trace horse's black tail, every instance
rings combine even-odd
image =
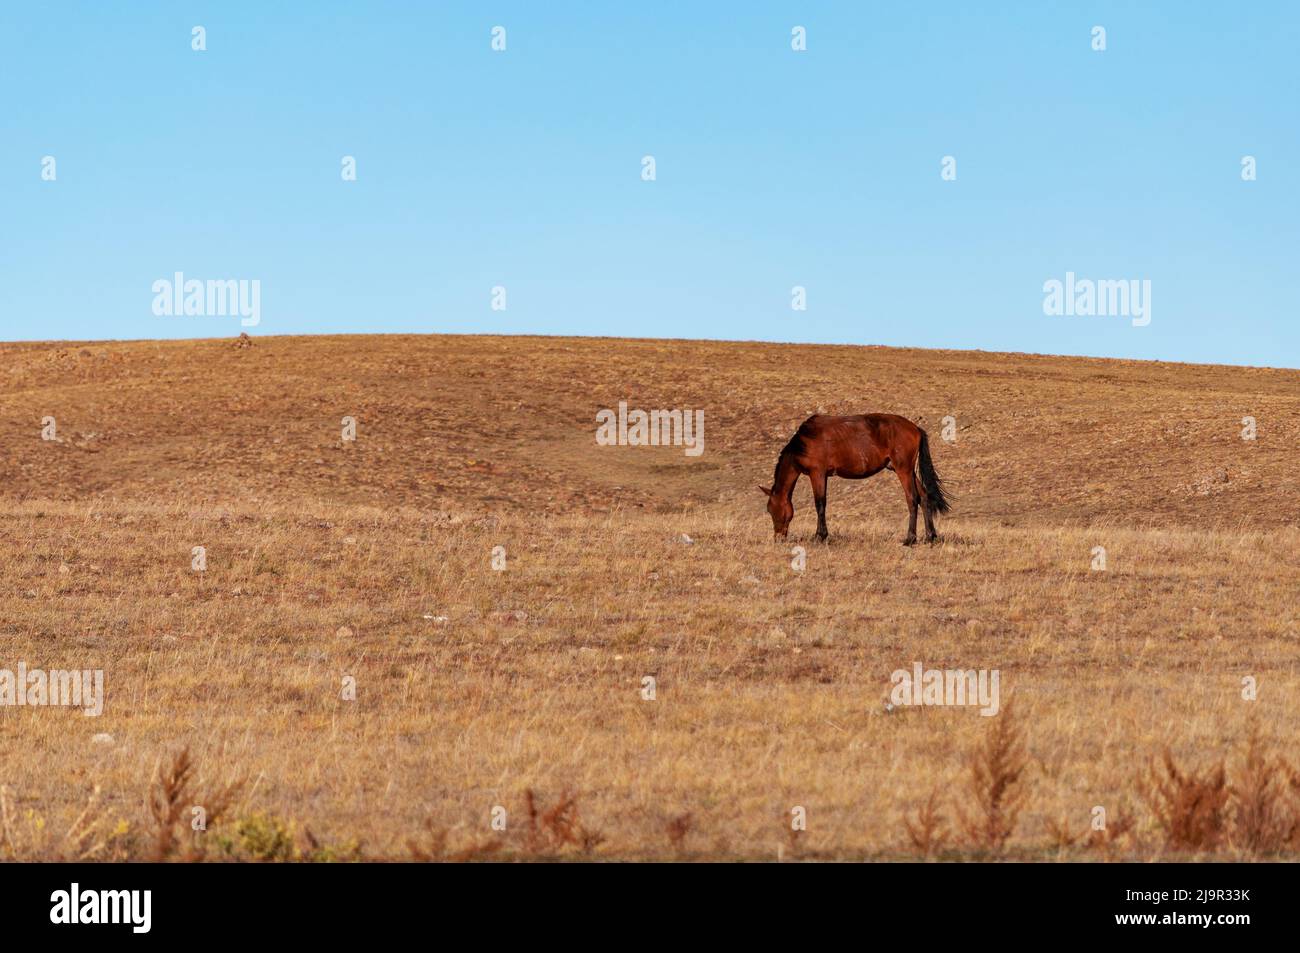
[[[943,483],[934,467],[929,450],[928,437],[923,428],[920,432],[920,441],[918,457],[918,466],[920,478],[931,511],[937,513],[947,513],[951,508],[949,499],[945,495],[943,488]]]

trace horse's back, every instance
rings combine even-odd
[[[882,442],[891,443],[901,437],[920,434],[919,427],[913,422],[899,415],[883,413],[838,416],[815,413],[802,423],[795,435],[807,438],[836,439],[864,433]]]
[[[787,452],[793,452],[803,469],[818,469],[849,478],[861,478],[879,471],[896,456],[910,459],[909,447],[914,446],[919,431],[915,424],[900,416],[891,414],[867,414],[843,416],[816,414],[804,421],[787,447]]]

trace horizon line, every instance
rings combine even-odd
[[[0,348],[18,345],[43,346],[76,346],[118,344],[177,344],[233,341],[246,334],[251,339],[382,337],[464,337],[645,342],[735,344],[758,344],[795,347],[862,348],[902,351],[918,351],[959,354],[983,354],[1035,358],[1057,358],[1137,364],[1300,372],[1300,366],[1200,362],[1151,358],[1120,357],[1093,354],[990,350],[982,348],[952,348],[841,342],[793,341],[760,338],[742,339],[703,337],[664,337],[502,332],[405,332],[383,331],[361,332],[304,332],[280,334],[250,334],[246,328],[237,334],[215,337],[65,339],[24,339],[0,341]]]

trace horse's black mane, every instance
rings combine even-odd
[[[779,455],[776,466],[776,474],[779,474],[783,463],[789,458],[795,458],[805,455],[808,450],[803,432],[804,428],[802,424]],[[774,476],[774,479],[779,479],[779,476]]]
[[[780,456],[785,457],[788,453],[797,456],[803,455],[807,452],[808,448],[806,443],[805,430],[808,426],[809,421],[804,421],[796,431],[782,451]]]

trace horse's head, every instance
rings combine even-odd
[[[767,497],[767,510],[772,519],[775,538],[780,539],[787,537],[788,528],[794,513],[792,502],[784,496],[774,493],[772,488],[759,487],[760,491]]]

